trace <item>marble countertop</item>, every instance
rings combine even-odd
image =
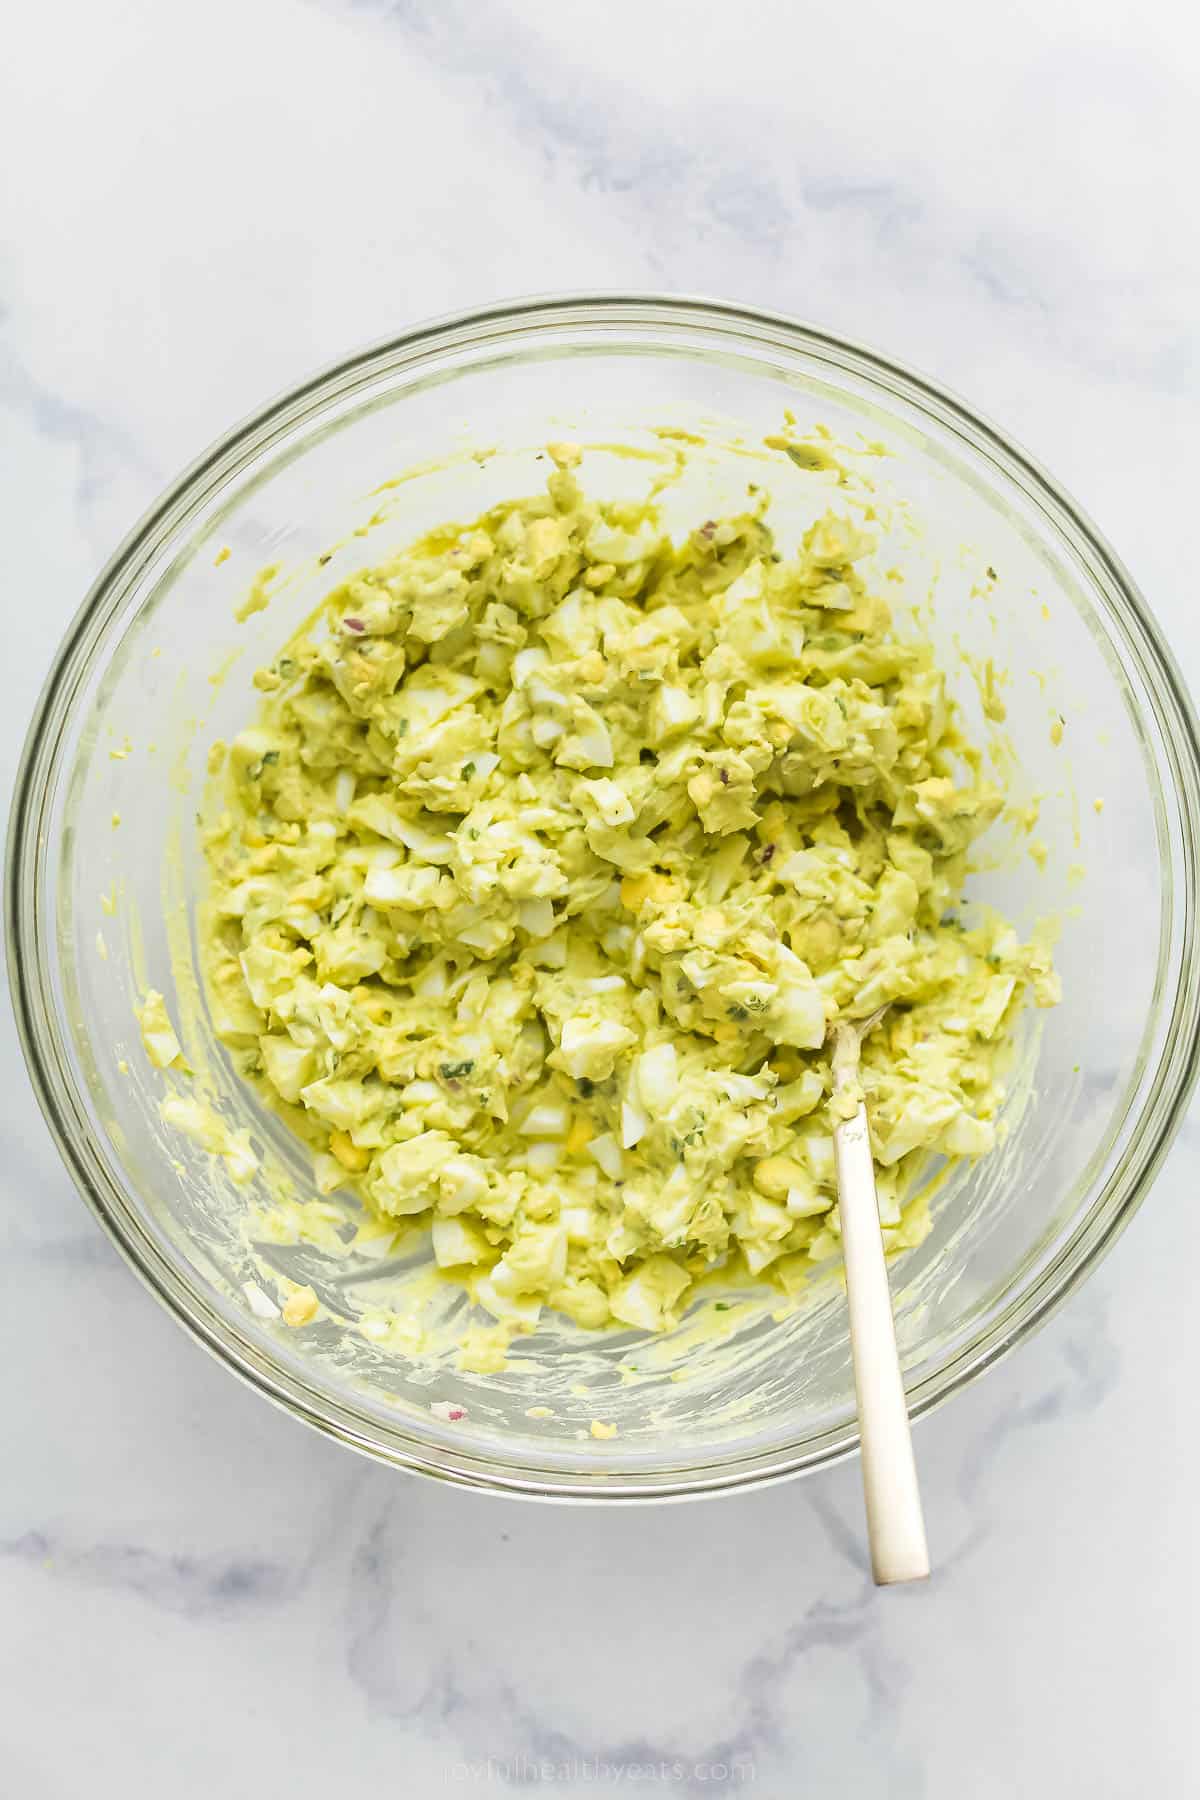
[[[428,0],[213,0],[201,11],[133,0],[116,11],[68,1],[22,12],[19,52],[0,75],[4,254],[0,261],[6,589],[0,744],[7,790],[28,716],[54,646],[99,563],[178,465],[259,400],[344,349],[427,315],[519,292],[595,286],[707,291],[793,312],[882,346],[969,396],[1039,454],[1106,529],[1150,596],[1195,687],[1200,670],[1195,581],[1177,526],[1195,514],[1198,260],[1194,222],[1180,223],[1179,183],[1200,150],[1197,27],[1174,3],[808,8],[759,0],[703,10],[688,0]],[[1186,1720],[1196,1681],[1195,1397],[1200,1129],[1193,1111],[1145,1209],[1092,1282],[1026,1347],[918,1430],[936,1580],[920,1590],[874,1593],[864,1567],[857,1465],[778,1490],[684,1507],[607,1511],[540,1508],[447,1490],[365,1464],[267,1407],[196,1349],[132,1278],[75,1196],[36,1113],[7,1014],[0,1023],[0,1379],[6,1426],[0,1501],[0,1792],[14,1800],[272,1794],[630,1791],[941,1800],[1191,1793],[1200,1788],[1200,1742]]]

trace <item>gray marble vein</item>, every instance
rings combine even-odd
[[[16,1539],[0,1543],[0,1557],[15,1558],[51,1573],[55,1579],[86,1587],[118,1587],[138,1595],[158,1606],[193,1617],[216,1615],[233,1619],[243,1608],[279,1605],[295,1588],[291,1570],[279,1563],[243,1556],[161,1554],[135,1543],[119,1542],[79,1544],[42,1531],[29,1531]]]

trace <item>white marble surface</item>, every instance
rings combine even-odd
[[[4,623],[0,749],[6,778],[59,632],[104,555],[179,464],[258,400],[341,350],[425,315],[517,292],[593,285],[705,290],[794,311],[884,346],[968,394],[1034,448],[1102,522],[1147,589],[1194,683],[1200,671],[1194,570],[1197,240],[1183,175],[1200,151],[1196,26],[1171,1],[833,7],[681,0],[367,0],[360,5],[214,0],[202,9],[135,0],[119,7],[22,8],[0,98]],[[923,1591],[874,1594],[863,1571],[857,1467],[754,1497],[638,1512],[549,1510],[445,1491],[356,1461],[245,1393],[154,1307],[82,1209],[48,1144],[5,1018],[0,1087],[0,1394],[0,1793],[15,1800],[113,1795],[434,1794],[449,1789],[710,1793],[751,1786],[762,1795],[947,1800],[1200,1791],[1200,1742],[1186,1721],[1196,1682],[1195,1396],[1200,1135],[1194,1114],[1145,1210],[1095,1279],[1038,1338],[918,1432],[937,1578]]]

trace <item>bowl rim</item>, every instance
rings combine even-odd
[[[1177,663],[1136,583],[1101,532],[1040,463],[950,390],[888,355],[787,315],[701,296],[662,293],[580,292],[519,297],[432,318],[346,354],[276,394],[211,443],[151,504],[104,564],[63,636],[37,700],[15,777],[6,856],[5,921],[14,1015],[35,1097],[75,1186],[127,1263],[194,1339],[248,1384],[291,1415],[374,1459],[474,1489],[538,1499],[639,1502],[688,1498],[771,1484],[836,1463],[859,1446],[853,1421],[805,1447],[785,1446],[667,1472],[623,1472],[605,1459],[582,1477],[548,1466],[500,1464],[434,1436],[386,1428],[292,1372],[214,1308],[180,1272],[126,1204],[91,1145],[66,1067],[50,991],[58,944],[42,906],[43,876],[54,845],[45,827],[60,771],[56,723],[66,714],[122,597],[191,515],[276,440],[379,378],[491,339],[558,327],[692,327],[817,356],[932,417],[989,459],[1039,511],[1082,567],[1138,664],[1155,704],[1180,825],[1182,967],[1156,1072],[1116,1166],[1049,1262],[943,1366],[911,1392],[911,1416],[922,1418],[1035,1332],[1099,1263],[1141,1204],[1178,1130],[1200,1067],[1200,958],[1194,955],[1200,843],[1200,724]]]

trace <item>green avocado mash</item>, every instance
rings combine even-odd
[[[350,1186],[383,1218],[431,1223],[434,1255],[495,1319],[528,1327],[545,1304],[584,1325],[661,1329],[677,1321],[695,1280],[739,1254],[750,1272],[792,1287],[800,1269],[837,1255],[830,1028],[889,1008],[864,1045],[862,1066],[888,1247],[919,1241],[925,1209],[902,1205],[926,1153],[976,1156],[992,1147],[1010,1031],[1025,995],[1051,1005],[1059,992],[1047,948],[996,919],[966,930],[957,917],[971,844],[1002,806],[966,742],[929,645],[901,638],[857,567],[872,546],[860,528],[831,512],[811,527],[796,558],[781,560],[762,512],[702,522],[682,544],[667,540],[652,507],[591,503],[579,487],[571,446],[555,446],[547,494],[498,507],[467,528],[448,527],[333,591],[315,621],[256,679],[265,703],[228,752],[228,809],[205,840],[212,875],[204,938],[214,1021],[237,1061],[314,1149],[321,1189]]]

